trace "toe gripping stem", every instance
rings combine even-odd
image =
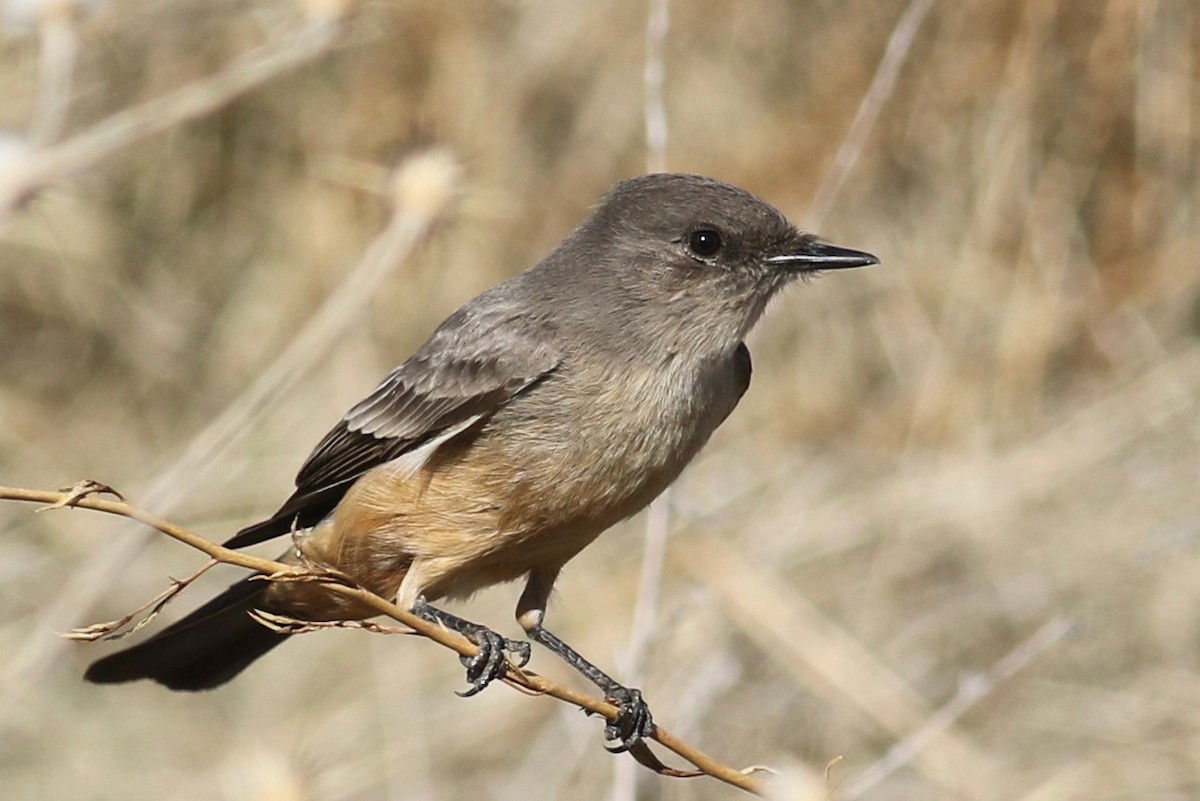
[[[528,642],[507,639],[491,629],[445,612],[430,605],[422,598],[414,605],[413,612],[424,619],[461,634],[480,649],[473,656],[460,656],[460,661],[466,669],[466,678],[471,687],[464,691],[456,693],[462,697],[470,697],[484,689],[493,681],[503,677],[509,664],[508,653],[513,656],[512,664],[519,668],[527,664],[530,657],[530,646]]]
[[[613,753],[620,753],[638,748],[643,738],[651,735],[654,730],[653,718],[640,690],[623,686],[586,659],[556,636],[541,626],[526,630],[531,638],[554,652],[604,692],[606,699],[618,708],[618,715],[608,722],[605,729],[606,740],[615,742],[608,750]]]

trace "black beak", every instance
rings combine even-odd
[[[879,264],[879,259],[872,254],[836,246],[812,238],[802,243],[793,252],[767,257],[766,262],[797,272],[813,272],[827,270],[856,268]]]

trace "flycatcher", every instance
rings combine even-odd
[[[242,530],[225,544],[237,548],[295,532],[285,562],[309,561],[342,572],[367,589],[469,638],[481,651],[465,661],[471,695],[505,673],[507,653],[524,665],[530,647],[430,605],[441,598],[462,599],[493,583],[525,580],[515,616],[529,638],[552,650],[597,685],[622,712],[605,732],[623,751],[650,731],[651,715],[638,690],[625,687],[591,664],[544,627],[547,600],[563,566],[607,528],[642,509],[677,477],[736,405],[750,382],[752,361],[743,340],[776,292],[802,275],[879,263],[873,255],[830,245],[796,229],[773,207],[745,191],[706,177],[655,173],[616,184],[577,229],[535,267],[477,296],[448,317],[423,346],[346,414],[319,443],[298,472],[295,491],[270,518]],[[142,644],[98,660],[85,673],[90,682],[111,683],[150,678],[173,689],[198,690],[220,686],[286,638],[250,618],[252,608],[313,621],[366,618],[374,612],[313,583],[251,581],[247,578]]]

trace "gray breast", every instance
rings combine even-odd
[[[647,363],[610,364],[606,369],[589,366],[581,368],[570,365],[498,414],[493,422],[496,432],[509,434],[508,454],[522,462],[525,479],[544,485],[547,492],[587,495],[597,502],[625,503],[635,496],[655,495],[677,476],[736,405],[748,381],[749,362],[738,350],[716,359],[694,360],[690,365],[678,357]]]

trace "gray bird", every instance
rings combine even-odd
[[[295,491],[271,518],[244,529],[225,544],[238,548],[296,531],[285,560],[307,561],[343,572],[369,590],[468,637],[481,651],[465,661],[471,695],[504,674],[508,653],[523,666],[530,646],[431,606],[435,600],[466,598],[485,586],[525,578],[515,616],[529,638],[551,649],[598,686],[621,711],[605,732],[624,751],[651,731],[651,715],[638,690],[620,685],[543,627],[548,597],[562,567],[607,528],[645,507],[674,480],[738,403],[751,378],[751,359],[743,340],[776,292],[802,275],[879,263],[871,254],[829,245],[791,225],[779,211],[750,193],[707,177],[655,173],[617,183],[579,227],[535,267],[483,293],[450,315],[423,346],[346,414],[315,448],[297,475]],[[375,613],[316,584],[242,581],[147,641],[94,662],[85,673],[89,682],[110,683],[150,678],[173,689],[198,690],[221,685],[286,638],[257,623],[247,614],[252,608],[312,621],[362,619]]]

